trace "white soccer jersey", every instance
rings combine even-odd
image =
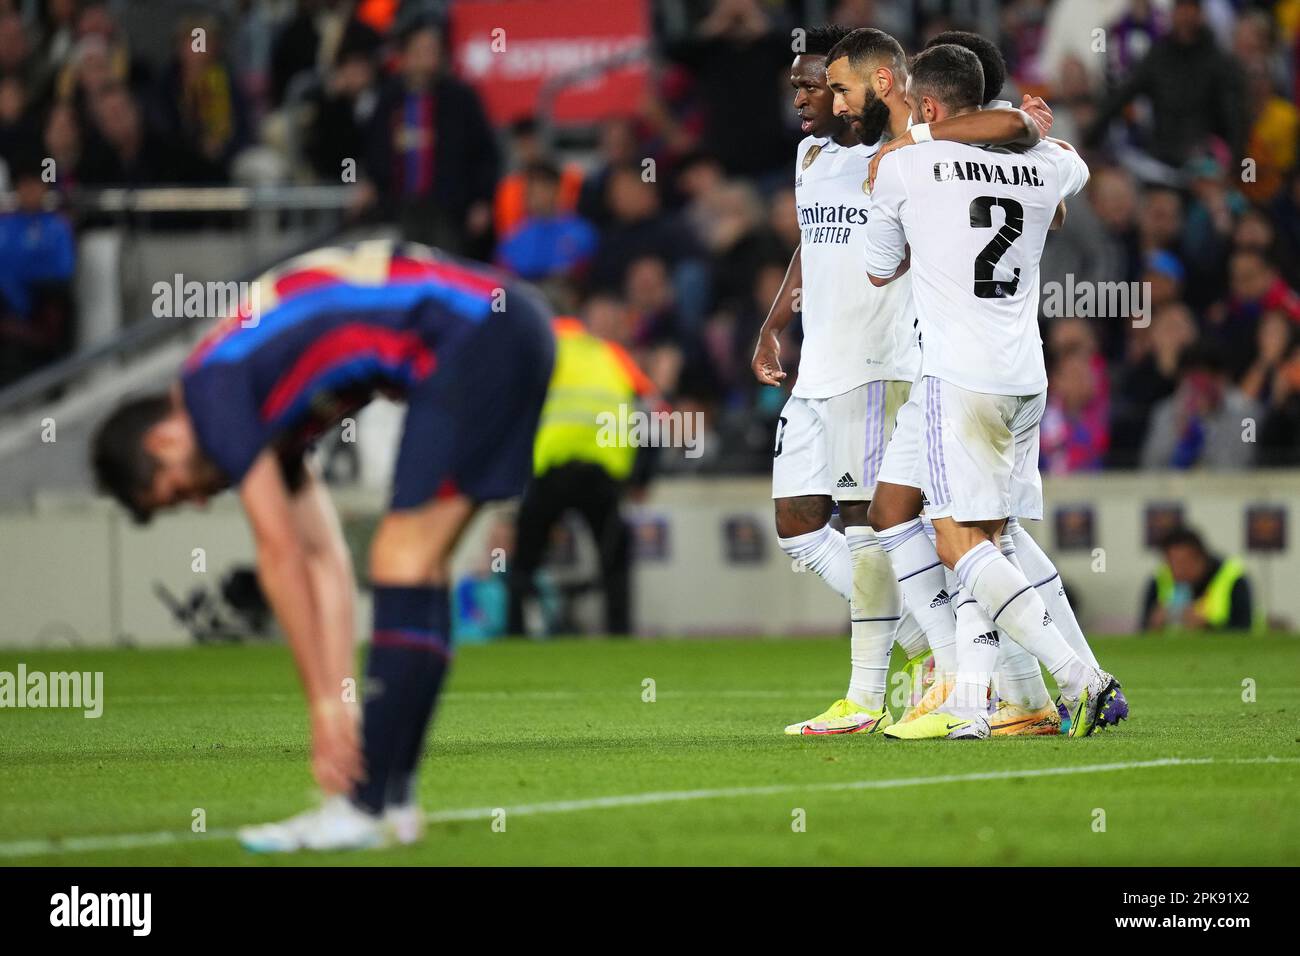
[[[806,137],[797,150],[795,191],[801,234],[802,283],[801,312],[804,337],[793,395],[805,398],[829,398],[876,380],[912,380],[918,358],[911,346],[910,329],[913,317],[908,280],[878,290],[870,284],[864,265],[867,223],[873,201],[867,183],[870,161],[880,145],[843,147],[830,138]]]
[[[1077,153],[1047,141],[1017,153],[940,141],[934,141],[897,150],[881,162],[875,187],[866,254],[868,274],[879,277],[893,275],[903,258],[905,245],[910,244],[912,293],[922,336],[922,373],[976,392],[1022,396],[1043,391],[1047,381],[1037,321],[1039,298],[1039,266],[1044,242],[1059,202],[1078,193],[1088,181],[1088,168]]]

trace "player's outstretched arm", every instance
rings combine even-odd
[[[269,449],[259,455],[240,485],[240,496],[254,536],[259,581],[291,648],[311,713],[313,745],[313,771],[320,786],[327,793],[345,792],[361,775],[361,760],[357,729],[351,710],[343,705],[341,689],[329,672],[329,661],[319,642],[321,619],[312,584],[307,545],[295,519],[293,505],[276,456]]]
[[[751,367],[759,382],[766,385],[778,386],[788,375],[781,367],[779,359],[780,346],[779,337],[796,315],[802,280],[801,246],[796,248],[784,279],[765,321],[760,329],[752,360]]]

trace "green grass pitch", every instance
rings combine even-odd
[[[499,644],[461,649],[428,747],[420,797],[433,822],[422,845],[394,850],[271,858],[248,855],[229,836],[237,825],[281,818],[311,805],[307,724],[288,653],[282,646],[208,647],[158,651],[0,652],[0,670],[103,670],[105,707],[99,720],[66,710],[0,710],[0,864],[616,864],[1294,865],[1300,862],[1300,643],[1294,637],[1097,639],[1098,656],[1123,681],[1133,710],[1130,722],[1089,739],[1039,738],[965,742],[898,742],[876,737],[788,738],[782,725],[811,716],[844,691],[848,640],[604,641]],[[207,833],[191,833],[194,810],[204,811]],[[1255,701],[1242,700],[1245,679],[1254,681]]]

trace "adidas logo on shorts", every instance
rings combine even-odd
[[[986,645],[994,647],[999,647],[999,637],[997,631],[983,633],[977,636],[973,639],[973,643]]]
[[[936,608],[944,605],[950,603],[951,597],[945,589],[941,589],[941,590],[930,603],[930,608]]]
[[[858,483],[853,478],[851,474],[846,472],[838,481],[836,487],[839,488],[854,488],[858,487]]]

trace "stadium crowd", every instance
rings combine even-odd
[[[288,181],[339,182],[351,163],[358,174],[354,218],[399,224],[405,236],[496,263],[545,287],[562,311],[580,314],[594,332],[627,346],[675,408],[705,413],[709,431],[702,458],[664,464],[708,470],[765,471],[782,392],[757,385],[748,365],[754,340],[799,239],[791,163],[800,137],[788,83],[792,31],[814,10],[845,26],[880,26],[914,51],[943,29],[980,27],[951,13],[973,5],[903,0],[719,0],[651,5],[655,37],[645,94],[596,130],[567,132],[561,149],[533,119],[495,130],[477,94],[451,71],[443,31],[447,2],[315,0],[207,4],[177,20],[169,56],[141,56],[109,0],[0,0],[0,151],[14,196],[0,220],[0,386],[67,350],[66,297],[75,257],[65,215],[50,212],[45,190],[64,195],[95,186],[230,183],[250,149],[279,151]],[[1043,331],[1052,382],[1042,436],[1043,471],[1054,474],[1112,468],[1233,468],[1300,464],[1300,63],[1300,0],[1014,0],[999,5],[997,38],[1011,77],[1000,98],[1018,102],[1021,91],[1044,95],[1056,113],[1053,133],[1082,149],[1093,171],[1086,199],[1071,204],[1066,227],[1049,241],[1043,271]],[[782,354],[788,368],[797,364],[798,327]],[[689,14],[685,23],[662,16],[666,6]]]

